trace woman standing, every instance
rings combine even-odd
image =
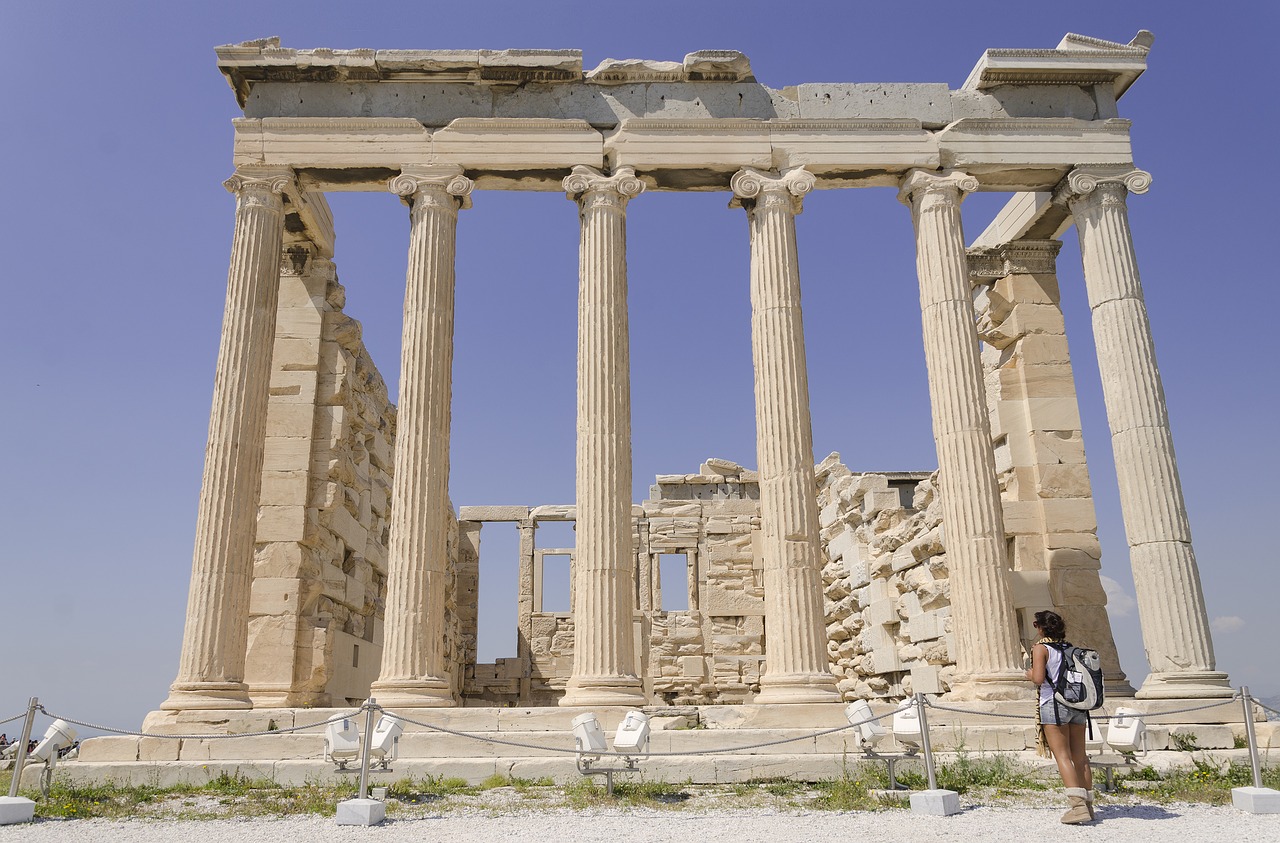
[[[1050,610],[1035,613],[1033,624],[1042,637],[1032,646],[1032,667],[1026,671],[1026,678],[1039,686],[1038,713],[1039,734],[1038,749],[1047,748],[1054,758],[1065,787],[1070,809],[1061,818],[1061,823],[1078,824],[1094,820],[1092,773],[1086,754],[1086,712],[1068,707],[1056,701],[1054,694],[1054,683],[1062,669],[1062,650],[1069,645],[1065,640],[1065,624],[1060,615]]]

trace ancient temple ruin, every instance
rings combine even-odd
[[[680,61],[608,60],[587,71],[579,51],[292,50],[271,39],[217,48],[218,63],[245,114],[234,122],[236,221],[181,663],[169,697],[148,719],[150,729],[177,729],[190,718],[347,706],[374,694],[389,709],[566,706],[803,706],[928,692],[994,704],[1031,697],[1021,670],[1032,611],[1053,607],[1103,655],[1111,694],[1133,696],[1115,651],[1099,578],[1100,548],[1056,275],[1060,234],[1074,223],[1079,236],[1150,674],[1137,698],[1230,697],[1227,675],[1217,672],[1127,215],[1128,196],[1146,192],[1151,177],[1137,167],[1117,101],[1144,70],[1152,38],[1143,32],[1127,45],[1069,34],[1054,49],[986,50],[964,84],[809,84],[774,90],[755,80],[747,57],[734,51],[693,52]],[[580,209],[577,500],[455,508],[448,497],[455,238],[476,190],[563,191]],[[718,458],[657,479],[648,501],[632,502],[625,209],[651,191],[725,191],[751,233],[750,288],[758,452],[754,469]],[[897,186],[902,225],[914,224],[937,473],[863,474],[833,455],[814,465],[794,224],[808,192]],[[380,191],[408,206],[411,220],[399,399],[394,404],[344,305],[326,191]],[[476,664],[479,545],[493,522],[514,523],[520,531],[517,653],[494,664]],[[971,191],[1012,192],[1013,198],[976,240],[965,242],[959,205]],[[549,555],[572,558],[571,611],[543,611],[543,568]],[[574,547],[543,546],[537,528],[555,520],[574,522]],[[658,558],[683,556],[687,578],[662,583]],[[687,610],[662,608],[671,588],[687,594]]]

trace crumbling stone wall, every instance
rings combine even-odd
[[[935,475],[921,473],[853,474],[834,453],[816,467],[823,544],[829,561],[823,572],[829,653],[832,671],[839,677],[838,687],[845,699],[899,697],[919,691],[937,693],[947,690],[954,665],[950,610],[950,586]]]

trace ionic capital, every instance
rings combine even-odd
[[[624,208],[628,200],[645,191],[645,184],[637,177],[632,167],[619,167],[609,176],[594,168],[583,165],[576,165],[572,170],[570,175],[564,178],[562,184],[568,198],[579,203],[584,210],[588,205]]]
[[[389,191],[401,196],[404,203],[413,207],[420,203],[454,209],[472,207],[470,195],[475,183],[464,175],[461,167],[450,165],[424,167],[404,167],[399,175],[391,178],[388,183]]]
[[[802,198],[815,187],[816,177],[802,167],[794,167],[783,171],[777,176],[752,168],[745,168],[736,172],[729,183],[734,195],[729,207],[746,207],[753,204],[757,208],[783,205],[796,215],[802,211]]]
[[[266,167],[251,165],[237,167],[233,175],[223,182],[224,188],[235,195],[242,203],[263,205],[279,208],[283,201],[283,195],[296,187],[294,172],[286,167]]]
[[[1077,167],[1059,184],[1054,193],[1053,202],[1070,207],[1084,199],[1101,204],[1123,203],[1127,193],[1144,194],[1149,188],[1153,179],[1150,173],[1128,165],[1113,166]]]
[[[978,189],[980,183],[974,176],[959,170],[932,171],[919,169],[913,169],[906,174],[900,182],[899,201],[909,206],[918,200],[922,208],[926,201],[931,205],[939,204],[958,205],[963,201],[964,195]]]

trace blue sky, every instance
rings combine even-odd
[[[1156,177],[1152,190],[1130,202],[1131,215],[1220,667],[1261,693],[1280,693],[1272,623],[1280,580],[1270,525],[1277,509],[1277,278],[1263,247],[1275,240],[1273,35],[1279,17],[1270,4],[1071,3],[1029,13],[1027,3],[573,3],[228,3],[8,3],[0,7],[0,45],[7,60],[0,239],[8,319],[0,428],[8,448],[0,491],[0,575],[7,642],[0,650],[0,719],[37,694],[52,711],[132,728],[163,699],[176,671],[234,205],[219,183],[229,174],[234,96],[215,67],[213,46],[272,35],[297,48],[581,48],[588,69],[606,57],[677,60],[692,49],[738,49],[749,55],[757,79],[772,87],[818,81],[961,83],[986,47],[1053,47],[1067,30],[1126,42],[1142,27],[1157,34],[1148,71],[1121,100],[1121,114],[1134,120],[1135,160]],[[478,193],[460,220],[451,495],[456,505],[571,502],[573,496],[576,215],[563,194]],[[728,194],[645,194],[629,210],[635,495],[641,500],[656,473],[693,471],[709,455],[754,465],[745,217],[726,208]],[[853,470],[934,468],[910,220],[889,189],[811,193],[798,222],[816,457],[838,450]],[[390,193],[333,196],[339,274],[375,360],[395,390],[408,228],[407,212]],[[1146,673],[1074,233],[1058,262],[1100,524],[1104,573],[1118,584],[1111,608],[1123,663],[1136,685]],[[482,655],[514,655],[514,591],[501,559],[510,540],[486,533]],[[1007,197],[980,193],[965,204],[966,232],[975,237]]]

